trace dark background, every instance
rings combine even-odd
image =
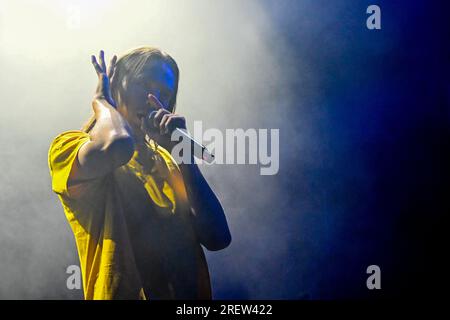
[[[321,9],[314,18],[322,22],[322,29],[306,30],[297,17],[303,15],[294,0],[270,4],[273,19],[284,29],[284,36],[294,52],[294,58],[315,66],[320,72],[319,84],[321,93],[320,104],[313,107],[321,110],[315,125],[319,127],[320,137],[314,152],[321,161],[302,171],[295,170],[295,161],[289,162],[291,168],[283,177],[283,187],[290,200],[289,207],[300,207],[314,199],[312,205],[324,211],[318,221],[316,217],[299,221],[292,216],[292,210],[286,210],[283,233],[290,238],[289,246],[291,254],[279,264],[302,264],[309,259],[300,249],[308,242],[326,237],[316,249],[319,257],[314,263],[314,298],[344,298],[437,297],[445,291],[446,278],[447,227],[443,221],[449,213],[448,194],[449,135],[448,38],[444,6],[426,1],[346,1],[315,1]],[[382,30],[370,31],[360,27],[363,23],[361,13],[370,4],[380,5],[382,13]],[[309,297],[301,294],[306,277],[292,268],[285,275],[291,284],[281,296],[296,298]],[[380,265],[382,274],[382,290],[376,292],[367,290],[365,282],[366,277],[364,267],[372,264]],[[300,133],[292,126],[290,132],[282,131],[281,140],[287,142],[283,160],[295,158],[300,154],[292,137]],[[299,100],[311,84],[303,82],[301,77],[293,77],[289,89]],[[294,105],[289,110],[291,120],[301,119],[305,110]],[[306,236],[295,233],[295,224],[306,224]]]

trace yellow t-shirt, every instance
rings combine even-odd
[[[102,177],[74,185],[68,185],[68,178],[79,149],[91,137],[87,133],[80,131],[68,131],[56,136],[49,149],[49,165],[52,182],[52,189],[58,196],[75,237],[81,267],[84,293],[85,299],[211,299],[211,292],[209,274],[203,250],[199,242],[192,224],[192,218],[184,183],[180,170],[168,151],[152,143],[148,143],[145,155],[135,152],[131,160],[125,165]],[[142,166],[142,159],[153,162],[153,166]],[[149,173],[144,168],[153,167]]]

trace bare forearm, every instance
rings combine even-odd
[[[219,250],[228,246],[231,240],[231,236],[223,209],[215,194],[203,176],[198,166],[192,162],[192,164],[181,164],[180,167],[186,186],[190,203],[193,210],[193,222],[199,236],[201,242],[210,250]]]
[[[191,155],[190,164],[180,164],[179,166],[185,183],[192,212],[192,222],[199,240],[208,250],[219,250],[228,246],[231,241],[231,236],[223,209],[219,201],[202,174]],[[175,128],[186,129],[186,122],[184,117],[170,112],[166,110],[159,100],[150,93],[148,96],[148,104],[153,107],[157,111],[153,118],[154,127],[158,128],[160,133],[153,133],[151,137],[155,140],[171,153],[177,142],[171,140],[171,135]]]
[[[92,131],[90,132],[91,140],[97,144],[106,148],[119,139],[125,139],[129,138],[132,142],[132,133],[130,127],[117,110],[102,100],[97,100],[93,102],[96,104],[95,109],[96,123]]]
[[[71,180],[73,181],[90,179],[102,176],[122,165],[128,162],[132,156],[135,148],[131,130],[126,122],[114,107],[107,105],[95,100],[93,104],[96,117],[96,123],[93,128],[89,133],[90,137],[90,141],[82,146],[78,153],[78,160],[71,173]]]
[[[116,109],[116,104],[111,95],[110,86],[110,79],[113,75],[117,56],[113,57],[109,70],[107,71],[104,59],[104,51],[99,51],[100,63],[98,63],[96,57],[92,55],[91,60],[97,74],[99,80],[92,104],[96,119],[94,127],[89,131],[90,139],[79,148],[77,158],[72,167],[69,178],[69,182],[74,183],[79,181],[97,178],[105,175],[117,168],[127,163],[133,155],[134,151],[134,141],[131,129],[126,121]]]

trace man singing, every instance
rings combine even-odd
[[[81,267],[85,299],[211,299],[211,288],[207,264],[201,244],[209,250],[219,250],[228,246],[232,240],[222,206],[192,158],[190,163],[176,164],[170,153],[176,142],[171,141],[170,136],[175,128],[186,129],[185,118],[174,113],[179,79],[178,66],[172,57],[158,49],[150,47],[142,47],[130,51],[118,58],[114,56],[107,70],[103,50],[98,59],[92,55],[92,62],[99,79],[97,89],[92,103],[94,114],[81,130],[68,131],[56,136],[49,149],[49,164],[53,191],[58,195],[75,237]],[[154,117],[147,116],[155,110]]]

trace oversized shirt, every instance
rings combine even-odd
[[[68,179],[79,149],[82,145],[90,140],[89,134],[81,131],[67,131],[57,136],[50,146],[48,158],[53,190],[58,196],[74,235],[81,267],[84,295],[85,299],[211,299],[211,292],[209,274],[203,250],[196,235],[192,222],[192,216],[182,175],[176,163],[167,150],[151,142],[147,143],[145,154],[140,154],[136,151],[129,162],[102,177],[70,185]],[[151,162],[151,166],[143,166],[140,159]]]

